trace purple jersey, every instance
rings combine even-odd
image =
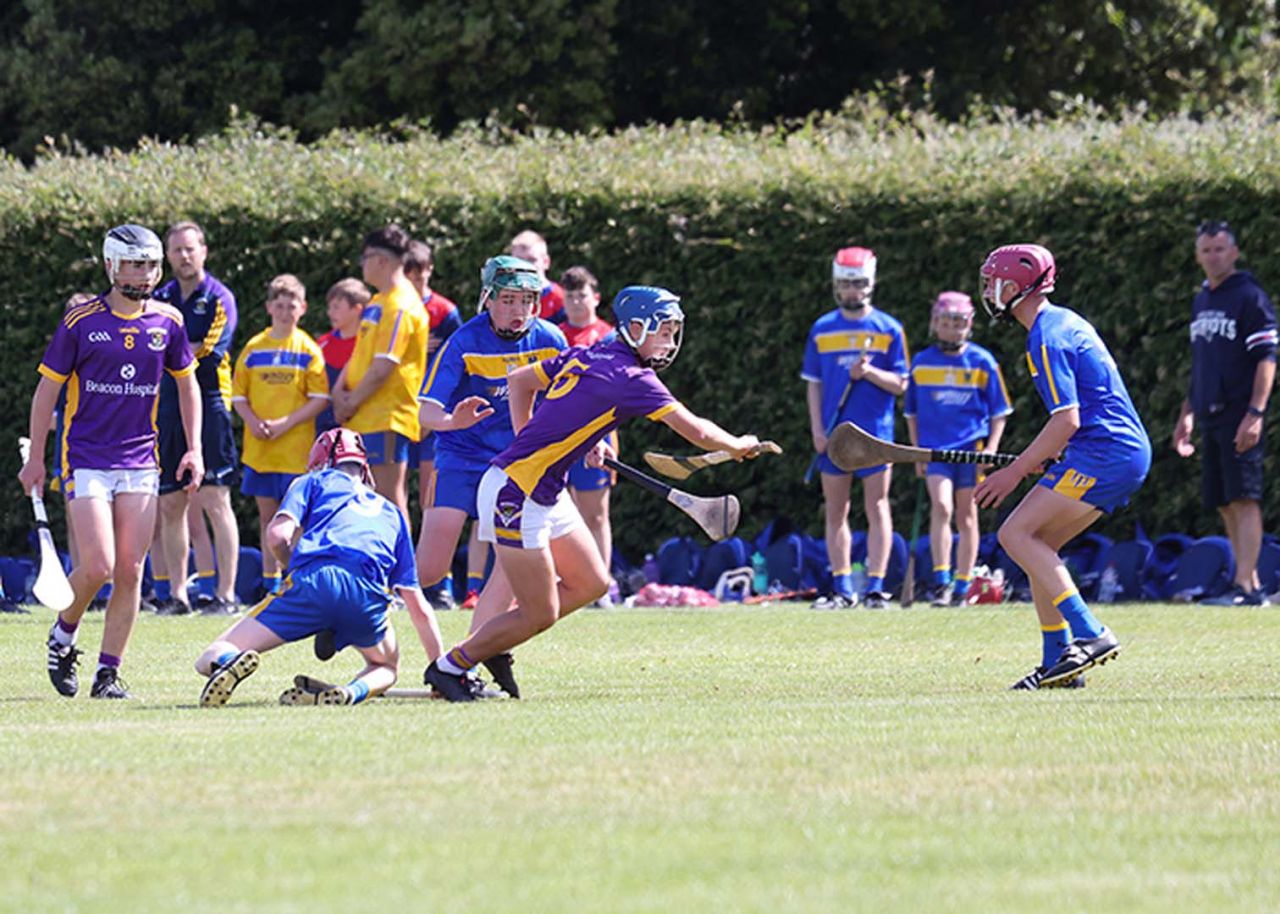
[[[502,468],[534,502],[551,506],[564,486],[566,473],[594,444],[628,418],[644,416],[656,422],[679,405],[652,369],[642,367],[633,351],[621,340],[611,339],[587,348],[575,347],[535,364],[534,369],[549,386],[541,403],[511,444],[494,458],[493,464]]]
[[[140,313],[128,318],[112,312],[103,296],[67,310],[57,328],[38,369],[41,375],[66,385],[67,395],[63,439],[59,444],[59,462],[65,475],[77,469],[135,469],[157,467],[155,412],[160,380],[165,371],[176,377],[193,373],[197,365],[178,314],[171,307],[148,301]]]

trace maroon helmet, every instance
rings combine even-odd
[[[1007,317],[1014,307],[1028,296],[1035,293],[1046,294],[1054,289],[1056,278],[1056,266],[1052,253],[1040,245],[1025,243],[999,247],[988,255],[980,270],[980,283],[984,308],[993,317]],[[1015,290],[1009,301],[1003,301],[1007,287]]]
[[[374,487],[374,482],[367,458],[367,452],[361,435],[353,430],[341,427],[328,430],[317,437],[309,453],[307,473],[335,467],[341,463],[356,462],[361,465],[361,479],[367,486]]]

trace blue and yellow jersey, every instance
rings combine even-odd
[[[205,409],[230,410],[232,366],[231,346],[238,319],[236,299],[229,289],[215,277],[208,273],[184,301],[177,279],[171,280],[155,291],[152,297],[177,309],[181,314],[188,338],[198,364],[196,375]],[[178,412],[176,386],[167,378],[161,385],[160,412],[175,416]]]
[[[838,308],[828,312],[813,324],[807,341],[801,375],[804,380],[822,384],[822,419],[825,427],[831,427],[839,401],[849,380],[849,369],[863,353],[870,355],[872,366],[907,377],[909,356],[905,335],[901,323],[884,312],[872,308],[866,316],[856,319],[847,318]],[[849,398],[837,421],[852,421],[868,432],[888,441],[893,439],[895,397],[870,381],[855,381]]]
[[[292,554],[289,569],[292,575],[313,566],[336,564],[388,591],[397,587],[416,588],[418,584],[413,542],[406,520],[395,505],[353,477],[338,469],[328,469],[301,476],[290,486],[277,513],[289,516],[299,523],[302,533]]]
[[[614,430],[623,420],[640,416],[657,422],[680,406],[652,369],[641,366],[635,352],[624,342],[614,337],[589,347],[575,347],[538,363],[535,370],[548,388],[530,420],[494,462],[535,502],[551,506],[565,485],[566,473],[602,438]]]
[[[420,436],[417,397],[425,376],[429,341],[429,318],[417,291],[406,281],[374,296],[363,311],[354,349],[346,367],[346,386],[353,391],[376,359],[388,359],[395,365],[395,370],[375,392],[362,403],[345,425],[362,433],[392,431],[416,442]]]
[[[1075,406],[1080,411],[1080,427],[1068,443],[1068,451],[1095,459],[1104,459],[1123,450],[1150,448],[1148,436],[1110,352],[1093,326],[1076,312],[1046,302],[1041,308],[1028,336],[1026,359],[1035,386],[1050,415]]]
[[[437,355],[419,397],[421,401],[434,402],[450,412],[458,402],[470,396],[482,396],[494,409],[493,414],[468,429],[436,434],[436,467],[448,470],[483,470],[514,438],[510,413],[507,375],[516,369],[554,356],[568,347],[564,334],[548,321],[536,318],[530,330],[518,340],[504,340],[494,334],[487,314],[480,314],[467,322],[444,343]]]
[[[233,402],[244,401],[260,419],[276,419],[290,415],[312,398],[329,399],[329,384],[325,370],[324,357],[318,345],[305,331],[296,328],[284,339],[273,337],[269,328],[253,337],[239,354],[233,377]],[[316,434],[315,420],[296,425],[278,438],[262,440],[245,430],[243,438],[242,463],[260,473],[300,474],[306,471],[307,458]]]
[[[924,447],[948,449],[969,447],[990,434],[990,419],[1011,414],[1012,407],[998,363],[989,351],[969,341],[960,353],[944,353],[935,346],[929,346],[917,354],[911,364],[909,385],[904,402],[904,414],[917,420],[918,443]]]

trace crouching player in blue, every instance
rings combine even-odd
[[[354,645],[367,665],[349,684],[318,690],[292,688],[280,695],[281,704],[356,704],[391,687],[397,679],[399,656],[394,630],[386,617],[393,590],[432,630],[437,656],[442,646],[434,615],[418,587],[412,540],[406,520],[395,505],[375,491],[361,435],[346,428],[335,428],[317,437],[308,459],[308,473],[293,482],[266,530],[264,545],[289,569],[278,593],[270,595],[211,644],[196,661],[196,671],[208,677],[200,697],[201,706],[221,706],[227,702],[237,685],[257,669],[261,652],[329,630],[333,632],[335,649]]]
[[[940,294],[931,308],[931,328],[937,342],[916,354],[903,407],[912,444],[937,449],[976,449],[991,453],[997,452],[1011,406],[999,365],[988,350],[969,341],[975,309],[969,295],[948,290]],[[929,599],[933,605],[963,605],[979,548],[978,512],[973,498],[978,466],[970,464],[929,463],[916,465],[918,475],[925,479],[931,501],[930,541],[933,570]],[[953,514],[958,535],[954,580],[951,567]]]
[[[679,348],[684,316],[677,296],[662,288],[633,286],[619,292],[613,303],[619,337],[584,348],[573,348],[513,372],[509,378],[511,419],[518,434],[508,447],[495,457],[478,486],[478,509],[482,540],[494,543],[497,562],[516,599],[517,606],[492,617],[426,669],[426,681],[451,701],[472,701],[477,696],[465,674],[481,662],[510,650],[556,623],[563,616],[605,595],[610,579],[598,549],[566,489],[566,473],[583,455],[592,454],[596,466],[609,451],[603,440],[623,421],[636,416],[661,421],[699,448],[728,450],[741,460],[758,442],[755,436],[736,436],[693,414],[674,398],[655,372],[672,364]],[[546,394],[535,413],[533,407],[538,393]]]
[[[1012,688],[1082,687],[1084,671],[1111,659],[1120,650],[1118,638],[1097,620],[1078,591],[1057,551],[1103,515],[1123,506],[1142,484],[1152,463],[1149,438],[1110,353],[1092,325],[1074,311],[1051,304],[1046,296],[1055,286],[1056,266],[1051,252],[1036,244],[1016,244],[995,249],[986,259],[980,273],[983,303],[992,317],[1016,319],[1029,333],[1026,358],[1036,389],[1051,415],[1037,436],[1012,464],[991,474],[976,488],[975,497],[980,507],[996,507],[1029,475],[1049,464],[1039,482],[1006,519],[999,531],[1000,544],[1028,575],[1042,631],[1042,664]]]

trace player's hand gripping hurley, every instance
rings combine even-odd
[[[647,452],[642,456],[651,468],[667,477],[681,481],[701,469],[737,459],[730,451],[720,450],[689,456],[669,455],[657,452]],[[773,441],[761,441],[744,456],[748,459],[763,454],[782,454],[782,448]]]
[[[1017,455],[964,450],[924,448],[887,442],[873,436],[851,422],[842,422],[835,428],[829,440],[827,454],[830,460],[843,471],[847,472],[888,463],[926,463],[931,462],[986,465],[1000,467],[1007,466],[1017,459]]]
[[[37,600],[50,609],[60,612],[69,608],[74,600],[74,593],[67,578],[54,543],[40,489],[34,486],[29,493],[32,502],[40,547],[40,567],[32,591]],[[31,440],[21,436],[18,442],[23,465],[29,461]]]

